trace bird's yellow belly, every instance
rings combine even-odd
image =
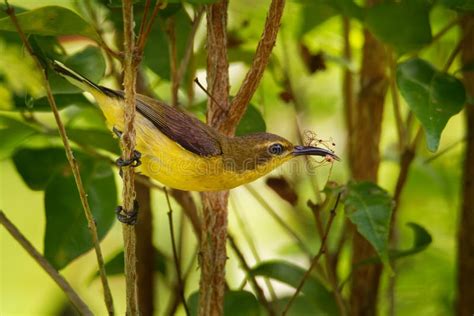
[[[216,191],[230,189],[252,181],[262,175],[262,173],[250,172],[238,172],[224,168],[223,160],[220,156],[212,157],[203,157],[193,153],[185,149],[162,133],[148,120],[138,112],[135,119],[136,139],[136,148],[142,155],[142,165],[136,170],[158,181],[164,185],[173,188],[191,191]],[[100,102],[100,96],[96,96],[109,125],[123,131],[123,108],[118,104],[110,104],[110,100],[104,107],[104,102]]]

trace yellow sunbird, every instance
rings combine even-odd
[[[134,121],[136,134],[136,149],[140,154],[141,164],[137,170],[169,187],[189,191],[214,191],[231,189],[258,179],[289,160],[300,155],[314,155],[339,160],[337,156],[329,149],[312,146],[296,146],[284,138],[270,133],[258,133],[235,137],[225,136],[196,118],[177,108],[143,95],[136,94],[136,107],[137,113]],[[124,92],[110,89],[96,84],[57,61],[52,62],[55,71],[77,87],[92,94],[104,115],[110,128],[116,131],[124,131]]]

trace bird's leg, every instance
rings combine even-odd
[[[135,225],[137,221],[138,217],[138,212],[139,208],[138,201],[134,199],[134,205],[132,211],[125,211],[121,205],[117,206],[116,211],[115,209],[116,215],[118,220],[123,223],[129,225]]]
[[[117,166],[121,168],[126,166],[137,167],[142,164],[141,163],[141,153],[135,150],[134,149],[133,154],[131,159],[124,159],[120,156],[116,161]],[[112,129],[113,133],[119,138],[121,138],[123,134],[123,132],[119,130],[114,126]]]
[[[119,205],[115,210],[117,218],[119,221],[125,224],[132,225],[136,224],[138,217],[138,212],[139,208],[138,201],[134,199],[134,205],[132,210],[128,211],[123,209],[123,206]],[[123,172],[122,167],[130,166],[131,167],[138,167],[141,163],[141,152],[134,150],[131,159],[124,159],[120,157],[116,160],[116,164],[119,168],[119,174],[123,179]],[[124,133],[119,130],[114,126],[112,130],[115,135],[120,139]]]
[[[141,154],[139,151],[135,150],[134,149],[131,159],[124,159],[121,157],[119,157],[116,161],[117,166],[121,167],[120,168],[128,166],[135,167],[137,167],[141,165]]]

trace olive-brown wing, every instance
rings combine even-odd
[[[194,117],[175,107],[172,107],[164,103],[142,95],[137,95],[137,111],[152,122],[161,132],[171,139],[179,144],[184,148],[196,154],[203,156],[214,156],[221,155],[222,151],[219,140],[220,135],[213,129]]]

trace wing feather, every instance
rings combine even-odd
[[[137,95],[137,111],[152,122],[161,132],[179,144],[184,148],[196,154],[203,156],[212,156],[221,155],[222,151],[219,140],[220,134],[196,118],[175,107],[172,107],[162,102],[142,95]]]

